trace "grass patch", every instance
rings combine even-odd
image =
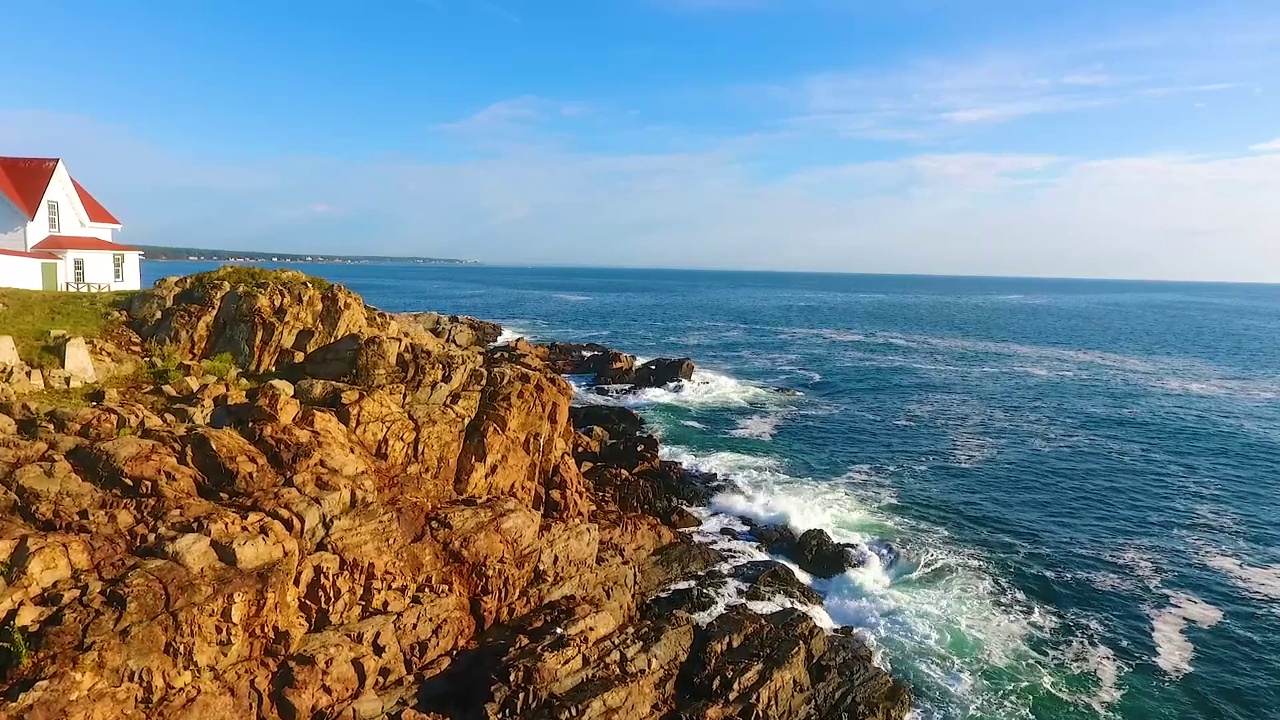
[[[180,369],[182,358],[175,347],[171,345],[161,345],[153,350],[149,358],[149,372],[152,380],[159,385],[171,384],[185,376]]]
[[[4,656],[0,661],[0,667],[6,670],[24,668],[30,661],[31,649],[23,633],[15,627],[11,627],[5,629],[6,640],[0,640],[0,651]]]
[[[12,335],[21,358],[33,367],[46,368],[59,366],[59,359],[53,349],[48,346],[49,330],[64,330],[71,336],[98,337],[132,296],[134,292],[86,293],[40,291],[0,288],[0,335]]]
[[[272,285],[288,287],[296,285],[308,285],[320,291],[327,289],[333,284],[327,280],[296,271],[245,265],[224,265],[216,270],[192,276],[192,285],[197,286],[224,280],[233,286],[262,287]]]
[[[205,373],[214,376],[220,380],[225,381],[232,379],[237,372],[237,368],[234,357],[229,353],[223,352],[203,361],[202,366]]]

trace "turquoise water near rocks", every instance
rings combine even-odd
[[[733,484],[705,514],[711,531],[741,516],[827,529],[840,539],[894,548],[843,577],[813,583],[827,600],[818,620],[860,628],[895,674],[913,684],[921,718],[1280,718],[1280,286],[1011,279],[541,268],[315,265],[303,269],[343,283],[387,311],[434,310],[489,318],[535,340],[596,341],[646,357],[691,355],[702,368],[687,388],[647,391],[629,399],[661,433],[668,456],[721,474]],[[204,263],[147,263],[145,279],[209,269]]]

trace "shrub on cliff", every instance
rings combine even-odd
[[[328,289],[333,283],[322,278],[308,275],[297,271],[244,265],[224,265],[215,270],[190,276],[191,286],[196,287],[222,281],[226,282],[233,286],[243,286],[258,287],[272,285],[287,287],[306,284],[320,291]]]

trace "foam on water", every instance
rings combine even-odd
[[[525,337],[525,333],[515,328],[504,326],[498,338],[493,344],[496,345],[501,345],[512,342],[517,339]]]
[[[728,433],[734,437],[754,439],[767,441],[772,439],[784,418],[785,413],[778,412],[751,416],[738,420],[738,426]]]
[[[1205,564],[1226,574],[1231,581],[1251,596],[1280,604],[1280,565],[1264,566],[1254,566],[1248,565],[1233,557],[1221,553],[1205,558]]]
[[[661,388],[642,388],[621,395],[610,397],[598,395],[585,387],[590,378],[569,378],[579,390],[578,394],[581,401],[596,404],[618,404],[630,407],[640,407],[656,405],[674,405],[692,409],[748,407],[774,407],[782,405],[788,398],[775,390],[712,371],[699,369],[695,371],[691,380],[671,383]]]
[[[1155,661],[1160,668],[1173,678],[1178,678],[1192,671],[1191,660],[1194,654],[1194,646],[1184,633],[1188,625],[1194,624],[1202,628],[1211,628],[1222,620],[1223,614],[1221,610],[1193,596],[1182,593],[1172,593],[1169,607],[1152,612],[1152,637],[1157,649]]]
[[[1059,649],[1041,650],[1060,621],[1052,612],[998,581],[982,559],[950,546],[942,529],[922,526],[884,512],[884,504],[868,503],[846,485],[873,482],[877,475],[865,466],[852,469],[845,477],[824,481],[792,477],[777,458],[726,451],[702,453],[671,445],[662,447],[663,456],[697,470],[718,474],[730,487],[715,497],[709,508],[699,510],[706,523],[697,536],[731,553],[731,563],[767,557],[756,545],[722,537],[719,528],[746,529],[739,519],[790,525],[796,532],[822,527],[837,541],[863,547],[864,564],[830,580],[812,578],[793,566],[797,576],[824,596],[823,613],[813,613],[818,622],[855,628],[898,674],[908,677],[920,696],[919,718],[953,718],[957,708],[966,708],[968,716],[1000,718],[1032,717],[1031,698],[1024,690],[1033,687],[1070,703],[1102,709],[1119,699],[1118,680],[1123,671],[1110,649],[1090,638],[1077,637]],[[740,589],[730,584],[719,599],[715,612],[742,601],[735,596]]]

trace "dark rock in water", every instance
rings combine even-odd
[[[635,389],[632,385],[618,384],[611,384],[607,385],[594,385],[591,390],[594,394],[604,397],[620,397],[625,395]]]
[[[751,534],[768,552],[790,558],[806,572],[821,578],[835,577],[848,569],[861,566],[862,560],[854,546],[836,543],[823,529],[811,529],[798,537],[790,527],[779,525],[762,525],[751,528]]]
[[[733,568],[733,576],[749,585],[746,595],[746,600],[757,601],[766,601],[780,595],[796,601],[821,606],[822,596],[799,580],[791,569],[784,564],[771,560],[747,562]]]
[[[645,363],[635,370],[632,383],[637,387],[663,387],[671,383],[682,380],[691,380],[696,367],[690,358],[673,359],[659,358]]]
[[[715,589],[700,582],[692,587],[675,589],[664,595],[656,597],[644,608],[644,615],[654,620],[659,620],[678,611],[693,614],[705,612],[713,608],[717,603]],[[723,586],[723,579],[718,585]]]
[[[857,718],[875,720],[905,717],[912,705],[911,693],[874,664],[872,651],[855,635],[843,633],[829,634],[817,627],[803,611],[788,608],[763,617],[736,606],[696,632],[690,658],[676,684],[677,696],[692,707],[680,708],[680,718],[767,718],[781,720]]]
[[[913,706],[910,690],[876,665],[871,649],[851,632],[824,632],[801,610],[787,609],[762,617],[739,605],[700,627],[692,617],[715,607],[715,590],[700,585],[671,591],[645,604],[636,621],[598,641],[588,608],[566,604],[543,612],[545,620],[488,637],[425,687],[418,708],[452,718],[575,718],[579,720],[700,720],[739,718],[779,720],[901,720]]]
[[[740,533],[733,528],[727,527],[722,527],[719,531],[719,535],[726,537],[732,538],[736,538],[740,537]]]
[[[594,356],[608,353],[609,349],[605,346],[593,343],[582,344],[562,343],[552,343],[547,348],[547,355],[546,362],[554,372],[561,374],[591,374],[595,372],[591,363]]]
[[[596,405],[573,406],[569,411],[574,428],[581,430],[594,426],[604,428],[612,438],[617,439],[638,434],[644,425],[644,421],[637,413],[624,407]]]
[[[774,387],[770,389],[777,394],[789,397],[797,397],[803,394],[799,391],[785,387]]]
[[[667,519],[667,524],[674,529],[690,529],[700,527],[702,523],[698,517],[688,510],[682,507],[676,507],[669,515]]]
[[[751,528],[750,533],[769,552],[790,557],[795,554],[798,541],[797,535],[790,527],[783,525],[759,525]]]
[[[839,575],[851,568],[861,566],[861,561],[854,549],[849,546],[835,543],[826,531],[819,529],[812,529],[800,536],[796,546],[796,554],[792,557],[802,569],[818,577],[829,578]]]
[[[622,384],[629,385],[635,382],[635,356],[615,351],[610,351],[589,357],[584,365],[584,369],[595,373],[594,384],[599,385]]]

